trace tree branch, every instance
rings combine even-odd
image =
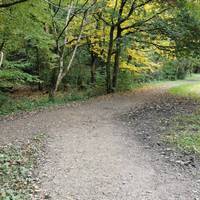
[[[156,48],[164,51],[170,51],[170,52],[177,47],[175,46],[166,46],[154,43],[154,42],[145,41],[141,40],[135,40],[136,42],[152,45],[156,47]]]
[[[60,33],[57,39],[58,41],[60,39],[67,28],[72,20],[73,20],[73,18],[79,14],[80,14],[80,11],[83,12],[81,11],[86,12],[92,7],[93,7],[96,2],[93,3],[90,7],[85,10],[84,9],[84,8],[87,4],[89,1],[90,0],[86,0],[82,6],[81,7],[81,8],[76,10],[71,16],[68,20],[65,26]],[[71,14],[71,11],[70,12]]]
[[[119,11],[120,17],[121,19],[117,22],[121,24],[124,22],[129,19],[129,18],[133,13],[133,12],[135,9],[135,1],[133,2],[129,11],[126,17],[122,18],[121,18],[123,10],[124,7],[127,1],[123,0],[122,1],[121,7]]]
[[[12,2],[8,3],[4,3],[0,4],[0,8],[7,8],[15,5],[21,3],[28,1],[29,0],[19,0]]]
[[[164,9],[157,13],[146,19],[135,23],[131,25],[127,26],[123,28],[122,27],[122,31],[133,28],[140,26],[144,24],[149,21],[150,21],[159,15],[163,13],[169,9],[167,8],[165,9]]]

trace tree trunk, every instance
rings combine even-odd
[[[54,93],[56,93],[60,84],[62,80],[62,77],[64,69],[64,48],[63,51],[60,56],[59,59],[59,71],[56,82],[54,89]]]
[[[38,47],[36,47],[36,59],[37,73],[38,76],[41,80],[41,69],[40,56],[40,52]],[[40,82],[38,84],[38,90],[41,91],[43,90],[43,84],[44,83]]]
[[[91,84],[96,84],[96,59],[95,55],[91,52]]]
[[[115,27],[113,26],[112,25],[110,29],[109,44],[107,56],[106,69],[106,79],[107,93],[111,93],[112,91],[112,85],[111,70],[111,62],[113,47],[114,33]]]
[[[57,75],[56,69],[54,69],[52,77],[51,86],[49,93],[49,98],[52,102],[53,101],[59,86],[63,78],[64,66],[64,53],[65,49],[66,37],[64,37],[64,42],[63,47],[60,47],[59,42],[59,38],[60,40],[61,34],[57,39],[56,44],[57,42],[57,53],[59,56],[59,62],[58,67],[59,65],[59,71]],[[67,36],[67,34],[68,26],[67,26],[73,7],[73,2],[71,2],[70,6],[69,4],[69,9],[67,14],[65,23],[66,27],[64,31]],[[55,26],[55,32],[57,36],[57,31]]]
[[[122,27],[118,26],[117,31],[117,35],[116,48],[115,59],[114,63],[113,76],[112,83],[113,91],[116,91],[117,87],[117,83],[119,70],[120,61],[121,47],[121,28]]]
[[[53,87],[53,92],[51,93],[55,96],[56,93],[60,84],[62,81],[62,80],[66,75],[69,71],[73,63],[78,47],[82,34],[82,30],[83,26],[81,29],[81,31],[79,37],[77,41],[77,43],[74,49],[70,60],[66,68],[64,70],[64,49],[66,48],[63,48],[62,53],[60,56],[59,61],[59,72],[55,83],[55,87]],[[53,96],[52,97],[53,99]]]
[[[4,56],[3,49],[5,42],[6,41],[3,41],[0,46],[0,69],[3,63]]]
[[[0,53],[0,69],[3,63],[4,54],[2,50]]]
[[[49,92],[49,100],[53,102],[54,102],[55,98],[55,88],[57,77],[57,70],[58,69],[54,68],[52,73],[50,85]]]

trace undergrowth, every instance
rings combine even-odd
[[[31,141],[26,144],[20,145],[9,145],[0,147],[0,200],[22,200],[39,199],[39,189],[38,185],[37,180],[34,176],[33,171],[36,166],[38,157],[43,147],[44,141],[45,136],[41,134],[32,139]]]
[[[64,94],[59,94],[55,97],[54,101],[50,101],[48,97],[48,95],[41,95],[36,98],[27,97],[13,98],[7,95],[3,94],[0,93],[0,116],[8,115],[11,114],[24,111],[31,111],[39,109],[56,105],[63,105],[70,102],[79,101],[83,101],[95,96],[98,96],[104,94],[105,92],[102,88],[98,88],[94,90],[92,89],[88,89],[83,91],[79,91],[75,90]]]

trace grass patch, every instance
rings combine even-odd
[[[180,150],[191,153],[196,153],[200,154],[200,133],[194,135],[190,134],[189,135],[186,131],[186,133],[182,133],[181,135],[175,135],[177,134],[171,135],[169,136],[168,139],[169,142],[177,146]]]
[[[33,177],[33,170],[36,166],[38,157],[43,145],[44,139],[44,135],[38,135],[29,142],[29,143],[17,146],[15,145],[11,145],[5,146],[0,148],[0,200],[25,200],[36,199],[36,197],[39,192],[37,184],[37,180]]]
[[[191,114],[183,115],[175,117],[171,122],[170,132],[168,136],[167,137],[167,141],[173,144],[182,150],[191,153],[199,153],[200,155],[200,112],[198,109],[197,111]],[[169,90],[169,94],[170,93],[174,95],[188,98],[200,101],[200,88],[199,75],[195,75],[197,76],[192,76],[189,83],[174,87]]]
[[[197,82],[193,83],[189,83],[185,84],[175,87],[174,87],[169,90],[169,94],[170,93],[174,95],[185,97],[197,99],[200,99],[200,82],[196,83]]]
[[[75,90],[67,93],[58,93],[54,101],[49,101],[48,95],[40,95],[36,97],[32,98],[33,97],[27,97],[13,98],[7,95],[0,93],[0,116],[2,116],[25,111],[31,111],[47,107],[49,107],[57,105],[62,105],[66,104],[70,102],[79,101],[83,101],[95,96],[103,95],[105,91],[101,88],[91,89],[93,88],[81,91]]]
[[[200,153],[200,111],[197,112],[192,114],[178,116],[174,118],[171,122],[170,132],[168,136],[167,137],[167,141],[176,146],[183,151],[185,151],[191,153]]]

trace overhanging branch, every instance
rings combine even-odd
[[[28,1],[29,0],[16,0],[18,1],[14,1],[9,3],[0,3],[0,8],[7,8],[15,5],[21,3]]]

